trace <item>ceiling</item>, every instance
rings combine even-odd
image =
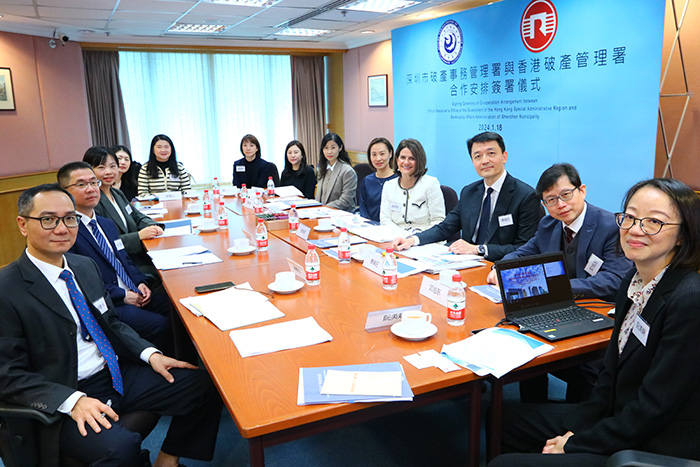
[[[0,31],[12,32],[47,37],[68,36],[70,41],[125,44],[196,45],[208,46],[322,49],[347,49],[388,39],[393,29],[487,4],[490,0],[427,0],[391,14],[346,10],[336,8],[353,0],[282,0],[272,6],[262,8],[210,3],[200,0],[0,0]],[[208,35],[164,32],[176,23],[231,25],[222,32]],[[294,28],[325,29],[332,32],[320,37],[295,37],[274,35],[285,22],[299,20]]]

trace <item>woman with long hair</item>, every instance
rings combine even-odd
[[[143,196],[156,193],[170,191],[185,191],[191,189],[191,176],[184,167],[182,163],[178,162],[176,156],[176,151],[173,142],[167,135],[161,134],[154,136],[151,142],[149,159],[147,163],[140,168],[138,179],[138,195]]]
[[[110,153],[115,155],[119,169],[119,174],[112,187],[120,190],[126,196],[129,201],[136,197],[138,190],[138,175],[142,164],[133,160],[131,152],[129,148],[123,145],[116,145],[109,149]]]
[[[351,161],[340,136],[334,133],[328,133],[322,138],[318,171],[318,182],[316,200],[330,207],[352,212],[357,208],[356,196],[357,182],[357,175],[351,165]]]
[[[303,196],[310,199],[314,198],[317,180],[313,168],[307,164],[305,150],[303,144],[297,140],[293,140],[287,144],[285,151],[285,166],[281,178],[280,186],[288,186],[293,185],[302,192]]]

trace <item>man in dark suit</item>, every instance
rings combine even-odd
[[[95,208],[99,202],[100,196],[99,182],[90,165],[84,162],[71,162],[59,169],[57,176],[60,185],[72,194],[81,217],[77,238],[70,252],[92,258],[98,266],[106,289],[115,306],[119,318],[135,330],[144,338],[169,351],[172,350],[170,326],[171,305],[167,296],[163,294],[153,294],[147,284],[148,280],[132,262],[118,234],[118,230],[111,220],[95,215]]]
[[[221,401],[207,374],[191,365],[165,356],[118,319],[100,278],[100,270],[90,258],[66,254],[75,241],[80,221],[70,194],[56,185],[41,185],[23,192],[18,201],[18,223],[20,231],[27,239],[27,248],[19,259],[0,271],[0,324],[0,399],[49,413],[65,414],[58,423],[48,426],[37,426],[41,465],[58,465],[59,451],[90,464],[138,466],[141,439],[139,435],[128,431],[120,424],[118,413],[145,410],[174,417],[155,466],[178,466],[180,456],[205,460],[212,459],[221,410]]]
[[[462,190],[458,204],[441,223],[423,232],[405,239],[401,238],[394,240],[394,247],[398,250],[404,250],[414,245],[433,243],[448,239],[461,230],[461,238],[450,245],[449,250],[458,254],[477,254],[495,262],[525,243],[533,236],[538,222],[543,213],[538,200],[532,187],[508,174],[505,169],[508,156],[503,139],[499,134],[492,132],[485,132],[475,136],[467,141],[468,150],[476,171],[484,179],[465,186]]]
[[[575,167],[567,163],[553,164],[543,172],[535,190],[549,214],[540,221],[536,234],[527,243],[502,259],[507,259],[557,251],[563,251],[574,298],[598,298],[613,302],[623,278],[633,266],[618,247],[619,231],[613,214],[586,202],[586,185],[582,183],[578,172]],[[567,382],[566,401],[574,403],[587,400],[600,371],[602,361],[598,361],[556,372],[556,376]],[[547,400],[548,378],[544,375],[520,382],[521,398],[522,402],[543,402]],[[486,281],[497,285],[496,274],[492,270]]]

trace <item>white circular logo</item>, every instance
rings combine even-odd
[[[438,53],[442,61],[448,65],[454,64],[459,58],[461,54],[463,46],[463,35],[460,27],[456,21],[452,20],[448,20],[440,28],[437,39],[437,47]]]

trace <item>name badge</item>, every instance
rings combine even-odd
[[[115,245],[118,251],[122,250],[125,248],[122,240],[120,239],[116,239],[115,241]]]
[[[157,195],[160,201],[182,200],[182,192],[178,191],[170,191],[168,192],[162,192]]]
[[[382,274],[382,257],[381,253],[377,252],[372,252],[367,254],[366,258],[363,263],[363,267],[364,267],[377,274],[381,276]]]
[[[586,265],[584,269],[586,272],[592,276],[595,276],[600,269],[604,261],[598,257],[594,254],[591,254]]]
[[[420,289],[420,294],[430,299],[443,306],[447,306],[447,294],[449,290],[449,286],[446,285],[437,280],[434,280],[424,275]]]
[[[108,311],[108,308],[105,300],[102,296],[101,298],[93,302],[93,305],[103,314]]]
[[[180,179],[179,175],[175,174],[171,174],[169,178],[171,182],[172,181],[179,181]]]
[[[241,165],[237,166],[236,167],[236,172],[245,172],[245,166]]]
[[[125,210],[127,214],[131,215],[133,211],[132,206],[128,204],[125,206]]]
[[[303,267],[294,261],[287,257],[287,261],[290,269],[294,273],[298,280],[305,282],[306,280],[306,276],[304,267]]]
[[[402,207],[401,204],[392,202],[391,204],[390,202],[390,212],[394,212],[399,213],[402,211]]]
[[[311,228],[303,223],[299,223],[299,226],[296,235],[300,238],[306,241],[309,237]]]
[[[506,215],[500,216],[498,217],[499,227],[504,227],[509,226],[514,224],[512,214],[508,214]]]
[[[641,316],[642,315],[637,315],[634,323],[632,332],[642,344],[646,347],[649,330],[650,326]]]

